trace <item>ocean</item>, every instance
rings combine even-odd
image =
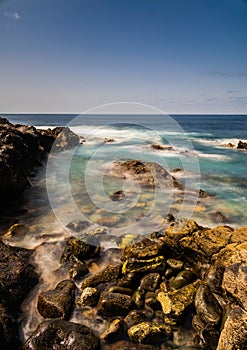
[[[43,128],[68,125],[74,131],[86,139],[73,155],[70,167],[71,184],[75,198],[82,202],[82,196],[86,207],[94,199],[83,192],[80,199],[80,193],[85,186],[89,187],[84,178],[85,171],[90,160],[91,167],[96,160],[96,168],[102,162],[107,165],[114,159],[135,159],[158,162],[177,179],[184,183],[187,181],[187,187],[195,190],[202,189],[214,197],[196,205],[194,213],[184,213],[196,218],[203,223],[211,226],[217,223],[214,213],[220,212],[225,219],[224,223],[236,225],[244,225],[247,220],[247,201],[246,152],[236,149],[239,140],[247,141],[247,115],[175,115],[171,116],[159,115],[83,115],[9,115],[5,116],[13,123],[21,123]],[[156,150],[151,147],[152,143],[165,146],[165,150]],[[56,178],[51,186],[59,186]],[[170,208],[173,213],[177,214],[179,210]],[[115,142],[104,142],[106,139],[113,139]],[[230,142],[235,147],[231,148],[227,147]],[[115,187],[117,191],[120,184],[118,182]],[[101,180],[94,178],[98,185]],[[62,172],[65,165],[62,161]],[[96,212],[94,206],[92,211]]]
[[[51,289],[68,276],[68,271],[60,263],[60,258],[64,248],[65,239],[72,234],[69,227],[80,228],[73,233],[77,235],[97,229],[102,235],[100,244],[104,252],[100,261],[89,266],[91,274],[117,259],[114,250],[123,234],[141,236],[159,230],[165,223],[165,219],[170,213],[177,219],[193,219],[203,226],[230,225],[234,227],[247,225],[247,168],[246,163],[247,151],[241,151],[236,148],[239,140],[247,142],[247,115],[177,115],[173,116],[155,115],[5,115],[11,122],[31,125],[42,128],[61,126],[68,126],[82,138],[78,148],[61,153],[51,152],[47,163],[37,169],[36,174],[29,179],[31,186],[24,191],[21,206],[17,212],[10,213],[7,219],[8,224],[20,223],[26,228],[18,235],[5,238],[10,245],[34,249],[33,261],[40,276],[40,282],[22,305],[23,317],[21,325],[24,340],[28,338],[42,320],[37,310],[37,299],[40,291]],[[113,163],[130,159],[156,163],[167,170],[180,186],[173,186],[174,181],[162,181],[156,172],[152,172],[155,186],[147,188],[127,176],[115,177],[110,172]],[[82,323],[91,327],[101,335],[106,326],[106,322],[98,318],[92,319],[75,308],[71,321]],[[116,193],[120,194],[120,200],[112,200]],[[6,229],[6,221],[0,229]],[[232,148],[228,147],[229,143],[234,144]]]

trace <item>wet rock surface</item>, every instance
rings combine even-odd
[[[38,275],[35,271],[34,267],[30,264],[30,259],[32,251],[20,248],[15,248],[7,245],[0,241],[0,321],[0,330],[1,350],[17,349],[20,343],[18,334],[20,309],[21,303],[33,287],[38,283],[39,279]]]
[[[124,316],[128,314],[129,311],[133,308],[134,304],[130,296],[128,295],[117,293],[103,292],[99,301],[98,306],[98,312],[102,315],[106,317],[120,316]]]
[[[246,150],[247,150],[247,142],[244,142],[240,140],[238,143],[237,148],[237,149]]]
[[[61,320],[55,320],[53,321],[46,321],[40,324],[32,336],[28,339],[24,345],[23,350],[49,350],[53,349],[66,350],[100,350],[100,343],[98,338],[91,329],[83,325],[78,324]]]
[[[83,264],[84,268],[106,256],[114,260],[113,264],[105,265],[95,272],[88,268],[89,274],[80,276],[81,293],[73,281],[73,275],[70,270],[70,279],[60,282],[55,289],[41,293],[38,300],[38,309],[43,317],[56,319],[41,324],[24,346],[24,349],[48,349],[47,345],[63,349],[81,349],[79,342],[84,339],[86,346],[96,346],[96,349],[116,349],[120,346],[127,349],[172,350],[170,349],[211,350],[236,349],[245,349],[247,342],[247,312],[246,295],[247,247],[247,227],[236,229],[226,226],[220,226],[213,228],[201,227],[194,220],[173,222],[169,227],[138,241],[133,239],[121,248],[104,252],[97,251],[97,246],[92,245],[76,237],[72,237],[65,242],[65,249],[62,255],[61,264]],[[7,301],[0,305],[1,314],[0,323],[0,338],[6,349],[9,349],[8,342],[15,342],[18,350],[18,336],[14,337],[8,330],[18,330],[18,325],[9,312]],[[72,309],[82,314],[81,322],[88,320],[87,326],[92,324],[92,331],[83,325],[58,320],[58,318],[70,320]],[[4,263],[13,264],[20,253],[17,248],[7,248],[3,259]],[[11,276],[2,275],[14,292],[13,296],[23,292],[15,283],[11,284]],[[14,249],[14,258],[8,259],[8,249]],[[23,250],[23,257],[29,258],[31,253]],[[97,334],[90,339],[93,329]],[[97,324],[105,326],[94,329]]]
[[[75,291],[76,285],[70,280],[66,280],[59,283],[54,290],[45,291],[39,295],[38,302],[38,310],[42,317],[47,318],[55,318],[68,319],[71,311],[74,300],[75,295]]]
[[[126,161],[117,161],[113,163],[113,165],[109,171],[109,175],[116,176],[122,178],[131,178],[138,182],[140,185],[152,188],[156,186],[163,186],[171,188],[173,187],[178,188],[182,188],[182,185],[177,182],[175,178],[168,173],[165,169],[156,163],[148,162],[144,162],[137,160],[128,160]]]
[[[34,166],[42,164],[39,161],[44,157],[46,153],[50,151],[55,141],[54,149],[61,151],[79,145],[79,137],[68,128],[59,128],[44,130],[35,129],[35,127],[22,125],[14,125],[4,118],[0,118],[0,196],[5,195],[8,199],[9,195],[16,196],[16,192],[21,191],[27,183],[29,175]]]

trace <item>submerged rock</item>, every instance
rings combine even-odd
[[[138,310],[131,310],[127,315],[124,320],[127,325],[128,329],[129,328],[136,324],[146,321],[149,317],[148,313],[144,311]]]
[[[168,325],[153,323],[155,322],[143,322],[133,326],[128,330],[128,334],[131,340],[142,343],[147,344],[153,344],[163,342],[169,337],[171,333],[171,329]]]
[[[110,199],[113,201],[121,201],[125,199],[126,197],[125,193],[123,192],[125,191],[120,190],[115,192],[110,196]]]
[[[62,320],[54,320],[52,321],[46,321],[41,323],[24,345],[23,350],[49,350],[53,349],[66,350],[100,350],[100,343],[98,338],[91,329],[83,325]]]
[[[41,293],[38,298],[38,310],[41,315],[45,318],[56,318],[67,319],[69,318],[73,303],[75,294],[75,290],[76,286],[71,280],[66,280],[59,283],[54,290],[51,290]]]

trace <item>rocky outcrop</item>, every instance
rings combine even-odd
[[[55,151],[62,151],[75,146],[79,145],[79,137],[68,128],[64,128],[58,127],[54,129],[42,130],[37,129],[31,126],[18,125],[14,125],[4,118],[0,118],[0,195],[8,198],[11,195],[23,189],[27,183],[28,176],[35,165],[40,164],[40,161],[46,153],[50,151],[53,145]]]
[[[247,150],[247,142],[239,141],[237,147],[237,149],[243,150]]]
[[[33,266],[29,262],[32,251],[20,248],[16,248],[6,245],[0,241],[0,320],[0,339],[1,349],[4,350],[18,349],[20,342],[18,335],[18,331],[19,325],[18,320],[20,313],[20,305],[31,289],[38,283],[39,279],[37,274]]]
[[[129,160],[125,161],[118,161],[114,162],[106,174],[110,175],[115,176],[122,178],[129,178],[134,180],[138,182],[142,186],[154,188],[155,187],[163,186],[167,188],[173,188],[173,187],[182,189],[182,185],[161,166],[159,164],[151,162],[145,162],[137,160]]]

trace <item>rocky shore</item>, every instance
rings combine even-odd
[[[39,280],[39,276],[32,262],[33,251],[9,246],[0,241],[0,343],[3,350],[19,349],[28,350],[113,350],[121,348],[123,350],[170,350],[175,349],[200,350],[243,350],[247,348],[247,226],[236,229],[229,226],[202,227],[193,220],[176,220],[172,215],[168,215],[160,229],[140,237],[132,233],[119,237],[117,248],[107,248],[101,245],[107,231],[102,227],[85,232],[88,223],[81,222],[68,225],[72,235],[63,242],[63,251],[60,257],[60,267],[68,272],[66,279],[60,280],[55,288],[38,292],[37,309],[43,320],[30,337],[23,343],[18,329],[21,316],[21,304]],[[1,145],[0,171],[1,195],[12,192],[12,196],[23,189],[34,166],[42,160],[51,148],[57,135],[60,141],[56,145],[58,152],[79,144],[79,138],[68,129],[57,128],[53,130],[44,131],[20,125],[14,126],[5,119],[0,119]],[[150,163],[133,162],[116,162],[110,173],[120,177],[129,176],[149,187],[153,187],[153,179],[150,175]],[[152,165],[152,169],[162,181],[163,185],[180,187],[179,183],[165,169]],[[90,267],[103,261],[107,262],[92,273]],[[74,313],[80,313],[82,322],[77,323],[73,317]],[[112,200],[121,200],[123,193],[117,193]],[[99,329],[94,329],[95,322],[100,324]],[[14,225],[7,233],[11,234],[15,229]],[[83,323],[87,319],[87,326]]]
[[[88,274],[86,268],[92,260],[96,261],[101,254],[100,247],[87,243],[85,235],[81,238],[73,237],[68,240],[61,258],[61,264],[72,264],[67,280],[61,281],[55,289],[43,292],[39,295],[37,308],[45,320],[26,342],[23,349],[43,350],[52,348],[67,349],[104,349],[111,350],[120,348],[129,349],[167,350],[172,349],[215,349],[219,350],[232,349],[246,349],[247,343],[247,293],[246,289],[247,253],[247,227],[236,229],[226,226],[211,228],[201,227],[194,220],[173,222],[167,229],[152,234],[135,243],[135,239],[123,248],[114,251],[119,257],[118,263],[110,264],[95,274]],[[83,316],[92,320],[97,317],[102,318],[106,325],[101,334],[95,334],[93,329],[69,321],[73,309],[79,309]],[[99,242],[101,233],[96,233],[95,237]],[[67,344],[58,348],[58,344]]]
[[[44,130],[40,130],[30,126],[20,125],[14,125],[4,118],[0,118],[0,195],[2,200],[0,206],[1,210],[0,221],[4,220],[4,215],[18,205],[20,195],[29,182],[29,176],[33,176],[36,167],[42,166],[47,154],[51,149],[55,141],[55,151],[61,151],[79,145],[79,137],[67,128],[59,128]],[[20,306],[22,302],[31,290],[39,281],[39,277],[34,267],[30,262],[32,251],[25,249],[12,247],[7,245],[0,241],[0,339],[1,349],[5,350],[17,349],[21,347],[19,331],[19,321],[21,313]],[[19,226],[14,224],[8,232],[9,235],[14,234],[16,230],[20,230]]]
[[[42,161],[51,149],[56,139],[55,150],[60,151],[79,145],[79,137],[68,128],[57,127],[53,129],[41,130],[34,128],[36,127],[21,125],[14,125],[4,118],[0,118],[0,195],[5,196],[7,200],[12,195],[15,197],[18,192],[24,189],[28,181],[28,177],[32,172],[35,166],[40,166]]]

